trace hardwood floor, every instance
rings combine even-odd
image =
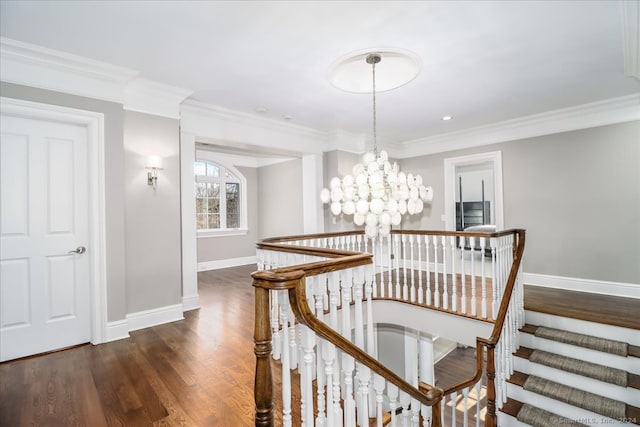
[[[256,269],[255,265],[199,273],[199,286],[202,309],[185,313],[185,320],[132,332],[130,338],[98,346],[86,345],[50,354],[0,363],[0,426],[204,426],[254,426],[253,384],[255,361],[253,350],[253,290],[249,274]],[[462,380],[474,363],[473,349],[459,349],[435,366],[440,388]],[[275,396],[280,395],[279,362],[273,365]],[[276,425],[281,425],[281,409],[276,402]],[[298,419],[299,405],[293,405],[294,419]],[[531,304],[531,291],[526,291],[526,305]],[[544,296],[545,305],[554,297]],[[293,376],[295,391],[298,379]]]
[[[626,298],[614,296],[572,291],[529,285],[524,285],[524,305],[526,310],[534,311],[577,319],[640,330],[640,299]]]

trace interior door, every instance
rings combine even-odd
[[[87,342],[91,340],[91,324],[89,258],[85,253],[91,249],[88,245],[89,230],[87,149],[87,132],[84,126],[3,115],[0,118],[0,343],[0,360],[4,361]]]

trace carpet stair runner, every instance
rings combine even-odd
[[[533,363],[606,383],[601,387],[590,387],[588,391],[550,380],[536,375],[515,371],[508,382],[530,392],[598,414],[621,423],[640,424],[640,408],[629,403],[631,399],[635,405],[635,393],[628,390],[635,389],[640,391],[640,375],[616,368],[557,354],[547,351],[521,346],[514,355]],[[640,347],[617,341],[551,328],[533,325],[525,325],[519,332],[533,335],[540,338],[628,358],[635,358],[640,365]],[[503,407],[501,411],[514,417],[522,423],[537,427],[548,427],[556,425],[579,426],[585,425],[510,397]],[[620,388],[616,394],[626,396],[626,402],[595,393],[602,390],[606,391],[610,384]],[[575,355],[581,355],[578,350]]]

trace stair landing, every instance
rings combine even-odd
[[[524,285],[524,306],[525,310],[560,316],[632,329],[640,330],[640,299],[628,298],[607,295],[573,291],[530,285]]]

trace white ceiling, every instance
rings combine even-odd
[[[137,70],[142,77],[193,91],[192,99],[255,115],[259,105],[269,109],[263,116],[284,122],[283,115],[292,115],[291,122],[326,132],[339,130],[357,133],[371,133],[371,96],[344,92],[333,87],[326,78],[333,61],[351,52],[378,47],[400,48],[416,53],[423,63],[420,75],[404,87],[378,94],[378,133],[381,143],[407,141],[640,92],[640,82],[624,75],[624,63],[620,4],[615,1],[386,1],[174,1],[0,1],[0,31],[2,36]],[[455,119],[444,123],[439,118],[451,114]]]

